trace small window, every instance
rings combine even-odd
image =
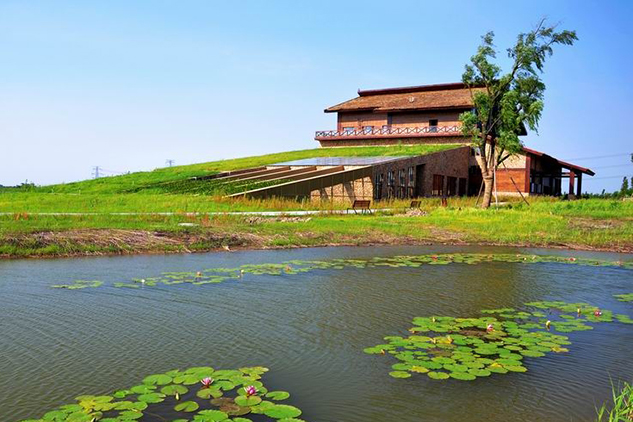
[[[363,126],[363,132],[366,134],[371,134],[373,132],[374,126]]]
[[[354,127],[344,127],[343,130],[344,133],[347,134],[352,134],[354,131]]]
[[[430,119],[429,122],[429,132],[437,132],[438,120],[436,119]]]
[[[382,128],[382,133],[389,133],[390,131],[390,126],[388,125],[383,125]]]
[[[414,184],[414,169],[413,167],[409,167],[408,170],[409,186],[413,186]]]
[[[405,170],[403,169],[398,170],[399,184],[401,186],[405,186],[406,182],[405,175]]]

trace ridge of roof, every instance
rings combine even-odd
[[[531,154],[538,156],[545,156],[550,158],[554,160],[559,163],[563,167],[565,167],[576,170],[594,177],[595,173],[591,169],[580,166],[560,160],[548,154],[526,147],[522,147],[522,151]]]
[[[401,94],[406,93],[430,91],[440,91],[460,89],[465,89],[469,87],[462,82],[454,82],[450,83],[430,84],[427,85],[413,86],[398,87],[378,89],[358,90],[358,94],[360,97],[376,95]]]

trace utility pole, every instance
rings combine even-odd
[[[167,158],[166,163],[168,166],[168,167],[172,167],[175,162],[176,161],[172,159],[168,159]]]
[[[95,178],[96,179],[100,177],[100,166],[94,166],[93,169],[93,174],[92,172],[93,178]]]

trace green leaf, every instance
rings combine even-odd
[[[264,414],[269,417],[276,419],[290,418],[294,418],[302,414],[301,410],[293,406],[276,404],[272,407],[264,411]]]
[[[229,416],[228,414],[222,411],[218,410],[202,410],[197,414],[204,416],[204,421],[222,421],[226,420]]]
[[[174,396],[177,394],[182,395],[187,393],[188,392],[188,388],[182,385],[169,385],[167,386],[166,386],[161,389],[161,393],[166,395],[169,396]]]
[[[193,412],[197,410],[199,407],[198,403],[197,403],[193,401],[185,401],[183,402],[178,404],[173,408],[177,411],[189,412]]]
[[[438,380],[447,379],[449,378],[449,375],[447,373],[443,372],[437,372],[431,371],[433,372],[428,372],[427,375],[429,378]]]
[[[165,395],[161,393],[146,393],[148,394],[143,394],[138,396],[138,400],[149,404],[162,402],[164,399]]]
[[[280,401],[288,399],[290,396],[289,392],[283,391],[273,391],[266,394],[265,397],[270,399],[273,400]]]
[[[143,383],[149,385],[164,385],[168,384],[173,381],[171,377],[164,374],[155,374],[157,375],[153,375],[146,377],[143,381]]]
[[[403,371],[393,371],[389,373],[389,375],[395,378],[407,378],[411,377],[411,374],[407,372]]]
[[[476,379],[476,376],[470,373],[464,372],[452,372],[448,375],[452,378],[460,380],[464,380],[467,381]]]
[[[235,403],[239,406],[247,407],[248,406],[253,406],[258,404],[262,401],[261,397],[254,395],[249,397],[245,396],[237,396],[234,400]]]

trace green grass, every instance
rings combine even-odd
[[[629,202],[594,199],[568,202],[546,198],[531,198],[532,207],[523,206],[515,200],[503,208],[484,210],[474,207],[475,198],[450,198],[448,208],[441,207],[438,199],[423,199],[421,208],[428,214],[420,216],[409,216],[402,213],[405,201],[380,204],[396,210],[372,215],[323,215],[300,218],[269,218],[265,217],[176,213],[172,215],[114,215],[110,214],[49,216],[18,213],[0,216],[0,253],[9,256],[50,256],[80,254],[210,250],[225,245],[250,248],[317,246],[339,244],[359,245],[372,243],[411,244],[430,242],[437,243],[491,244],[633,251],[633,204]],[[238,203],[245,208],[257,207],[257,202],[245,201]],[[221,205],[234,209],[236,203],[227,201]],[[288,202],[273,200],[281,207]],[[329,204],[320,204],[325,210]]]
[[[375,216],[345,215],[322,215],[298,219],[219,215],[205,215],[209,212],[291,210],[330,210],[347,208],[348,203],[297,201],[276,198],[270,199],[227,198],[211,183],[191,183],[188,178],[291,160],[320,156],[363,156],[424,154],[455,147],[457,145],[423,145],[418,146],[327,148],[297,151],[169,168],[67,184],[25,189],[0,189],[0,212],[8,213],[0,216],[0,254],[11,257],[114,253],[208,250],[224,245],[248,247],[289,247],[337,244],[398,243],[409,244],[427,242],[452,243],[484,243],[633,251],[633,202],[599,199],[568,201],[552,198],[529,198],[530,207],[513,197],[500,209],[481,210],[475,207],[476,198],[450,198],[448,208],[441,207],[439,199],[423,199],[421,209],[428,214],[421,216],[406,216],[401,213],[408,201],[379,202],[371,205],[392,210]],[[86,215],[44,215],[40,213],[90,213]],[[141,215],[116,215],[112,213],[146,213]],[[228,188],[243,188],[239,184]],[[175,214],[155,215],[162,212]]]
[[[621,388],[612,387],[612,403],[608,405],[604,403],[597,411],[597,422],[628,422],[633,421],[633,385],[625,382]]]

